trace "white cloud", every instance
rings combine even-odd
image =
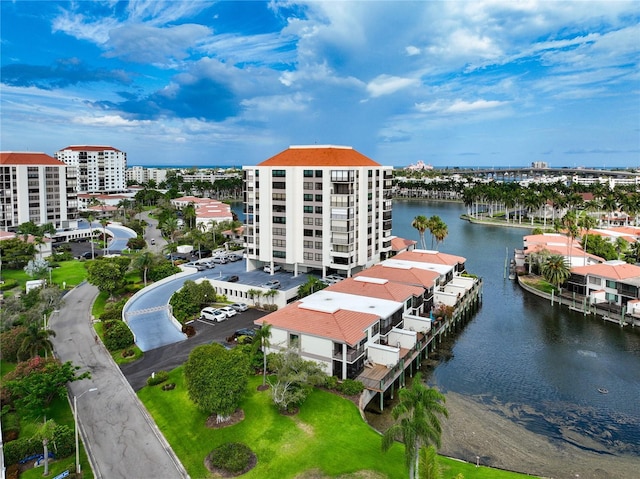
[[[375,79],[368,83],[366,88],[373,98],[381,96],[388,95],[409,87],[418,85],[419,84],[418,80],[410,78],[404,78],[382,74],[375,78]]]
[[[405,51],[408,56],[414,56],[420,54],[421,50],[417,47],[412,45],[410,45],[405,48]]]
[[[105,115],[107,116],[94,117],[82,116],[73,119],[73,122],[80,125],[90,126],[113,127],[137,127],[145,125],[151,125],[153,122],[146,120],[128,120],[118,115]]]

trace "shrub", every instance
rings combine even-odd
[[[20,429],[20,419],[18,414],[14,412],[9,412],[2,415],[2,420],[3,438],[5,442],[11,442],[19,437]]]
[[[21,342],[19,336],[26,331],[26,327],[20,326],[11,329],[0,334],[0,358],[9,362],[17,362],[17,353]]]
[[[150,268],[147,274],[147,279],[152,282],[156,282],[164,278],[180,272],[180,268],[172,265],[170,261],[166,260],[151,268]]]
[[[4,445],[4,453],[6,464],[16,464],[22,459],[35,454],[43,454],[43,449],[42,442],[32,438],[20,438],[13,441],[9,442]]]
[[[70,427],[65,425],[57,424],[54,429],[52,441],[53,443],[53,450],[57,458],[60,458],[70,456],[75,453],[75,439],[74,430]]]
[[[236,474],[240,473],[249,467],[253,453],[249,447],[241,443],[227,443],[213,450],[210,454],[211,464],[215,467]]]
[[[12,278],[4,279],[4,283],[0,284],[0,290],[3,291],[9,290],[14,288],[18,286],[18,284],[17,280]]]
[[[196,333],[196,331],[193,325],[183,325],[182,328],[182,332],[188,336],[186,337],[193,337]]]
[[[160,384],[166,381],[167,381],[169,375],[167,371],[160,371],[156,372],[151,376],[147,379],[147,384],[148,386],[152,386]]]
[[[359,381],[354,380],[350,379],[345,379],[340,386],[339,389],[340,392],[348,396],[353,396],[361,393],[364,389],[364,385]]]
[[[325,387],[328,389],[332,390],[336,390],[338,386],[338,378],[334,376],[327,376],[325,380]]]
[[[134,342],[134,338],[133,334],[127,325],[122,321],[109,321],[105,323],[104,334],[104,342],[105,346],[108,350],[113,351],[131,346]]]
[[[106,302],[103,313],[99,316],[102,321],[122,320],[122,312],[125,305],[128,299],[123,299],[116,302]]]

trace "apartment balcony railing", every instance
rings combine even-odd
[[[356,361],[362,357],[366,352],[365,348],[354,349],[348,348],[347,352],[344,358],[348,363],[352,363]],[[339,360],[343,360],[343,354],[341,350],[339,351],[334,351],[333,355],[333,359]]]

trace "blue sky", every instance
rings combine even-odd
[[[295,144],[347,144],[384,165],[402,166],[421,161],[438,166],[527,166],[533,161],[547,161],[551,166],[640,167],[640,10],[638,1],[435,1],[271,2],[159,1],[1,1],[0,148],[5,151],[42,151],[50,154],[70,144],[105,144],[127,152],[129,165],[253,165]]]

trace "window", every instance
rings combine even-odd
[[[332,170],[331,173],[331,181],[353,181],[354,179],[354,172],[350,170]]]
[[[304,240],[303,243],[303,247],[307,249],[309,249],[313,248],[313,241],[309,240]]]
[[[303,175],[306,179],[308,177],[313,177],[314,172],[312,171],[314,170],[304,170]]]
[[[314,186],[313,182],[303,182],[303,189],[306,190],[312,190]]]
[[[286,208],[285,205],[272,205],[272,211],[275,212],[286,212]]]
[[[320,253],[316,253],[315,257],[316,261],[322,261],[322,254]]]
[[[313,206],[305,206],[303,207],[304,213],[313,213]]]
[[[322,206],[316,206],[315,209],[315,213],[318,214],[322,214],[323,208],[322,210]]]
[[[303,198],[305,202],[306,201],[313,201],[313,195],[311,194],[304,194]]]
[[[316,194],[315,197],[315,201],[318,202],[322,202],[323,198],[321,194]]]
[[[312,237],[313,235],[313,230],[311,229],[304,229],[303,231],[303,235],[306,237]]]
[[[320,242],[316,241],[315,244],[315,249],[322,249],[322,242]]]
[[[321,230],[315,230],[315,237],[320,238],[322,238],[322,235],[323,231]]]
[[[616,282],[611,280],[606,280],[606,287],[609,288],[616,289]]]
[[[372,336],[372,337],[378,334],[379,334],[380,328],[380,327],[379,323],[377,323],[373,325],[371,330]]]
[[[273,239],[272,241],[272,245],[275,247],[285,247],[286,245],[286,241],[281,239]]]
[[[305,217],[303,219],[303,224],[306,225],[313,225],[314,222],[313,218]]]
[[[292,333],[290,333],[289,336],[289,346],[294,348],[298,348],[300,344],[300,340],[299,335]]]
[[[322,226],[323,223],[322,218],[316,218],[315,221],[315,225],[318,226]]]
[[[286,183],[284,182],[278,182],[274,181],[272,184],[272,188],[275,189],[286,189]]]
[[[321,182],[316,182],[315,185],[315,190],[322,190],[323,188],[323,186]]]
[[[309,252],[303,252],[303,259],[306,260],[312,261],[313,259],[313,253]]]
[[[286,236],[286,229],[284,228],[279,228],[275,227],[277,228],[273,228],[273,235],[278,236]]]
[[[321,170],[316,170],[315,173],[315,177],[318,178],[322,178],[323,174],[323,171]]]
[[[272,177],[285,177],[286,175],[286,171],[284,170],[272,170]]]
[[[276,258],[286,258],[286,252],[282,251],[278,251],[274,250],[273,253],[273,257]]]
[[[286,217],[282,216],[273,216],[273,221],[271,221],[275,224],[286,224]]]

